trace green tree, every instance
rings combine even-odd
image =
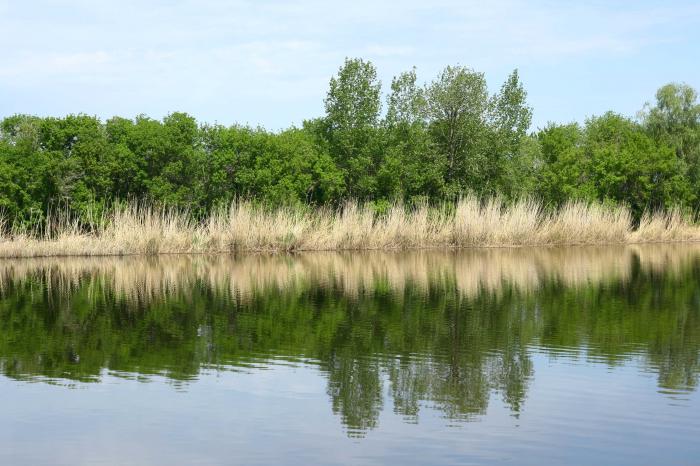
[[[327,153],[319,152],[308,134],[301,130],[289,129],[277,135],[258,131],[259,143],[254,149],[252,164],[250,168],[248,194],[257,196],[273,205],[282,205],[292,203],[326,203],[336,198],[342,187],[343,181],[341,172],[335,166]]]
[[[0,209],[5,219],[26,226],[38,225],[45,217],[47,207],[55,193],[50,160],[41,150],[39,131],[41,118],[21,115],[5,118],[0,126]]]
[[[339,204],[350,197],[387,206],[387,201],[438,202],[470,191],[482,195],[501,195],[508,199],[535,193],[554,207],[571,198],[627,203],[637,215],[644,209],[700,202],[700,107],[696,91],[686,84],[668,84],[657,91],[655,104],[646,106],[638,124],[612,113],[590,119],[585,125],[552,125],[528,136],[532,113],[517,69],[511,73],[496,94],[489,95],[484,74],[461,66],[447,67],[428,85],[418,85],[415,68],[394,78],[386,100],[387,112],[382,119],[381,84],[371,61],[347,58],[330,82],[325,101],[325,116],[305,121],[302,127],[273,132],[260,128],[198,124],[194,117],[176,111],[160,121],[140,115],[133,119],[114,117],[104,123],[88,114],[41,118],[24,115],[9,116],[0,122],[0,208],[7,224],[41,225],[50,209],[68,208],[83,216],[99,212],[118,199],[154,201],[190,211],[195,217],[204,215],[216,206],[241,196],[272,204],[287,203]]]
[[[670,147],[656,142],[647,135],[642,127],[629,119],[608,111],[604,116],[588,119],[583,131],[576,124],[560,126],[551,125],[539,133],[544,166],[541,171],[540,191],[546,199],[559,203],[571,198],[579,198],[625,204],[629,206],[637,219],[645,209],[658,209],[679,204],[687,204],[693,200],[688,181],[684,176],[683,162],[677,158]]]
[[[46,118],[41,121],[39,132],[40,150],[49,161],[50,173],[51,198],[47,202],[47,209],[52,204],[57,204],[57,208],[67,207],[83,215],[89,215],[104,208],[106,201],[112,196],[112,185],[109,168],[110,166],[107,137],[104,127],[98,118],[85,115],[70,115],[64,118]]]
[[[537,186],[536,193],[546,202],[557,206],[569,199],[585,199],[592,200],[596,198],[596,194],[586,182],[587,178],[587,168],[582,150],[584,135],[580,126],[575,123],[564,125],[549,123],[545,128],[539,131],[536,135],[541,161],[541,166],[537,173]]]
[[[671,205],[687,203],[692,200],[688,181],[683,175],[685,170],[682,162],[676,156],[670,147],[657,143],[647,136],[641,127],[633,121],[608,111],[604,116],[590,119],[586,126],[585,156],[590,164],[590,177],[588,181],[596,188],[598,200],[608,200],[629,205],[636,216],[640,216],[643,210],[664,208]]]
[[[105,127],[111,155],[108,159],[110,163],[109,170],[113,188],[113,196],[117,199],[142,199],[145,195],[147,190],[146,186],[149,178],[147,171],[147,158],[141,153],[134,152],[134,142],[136,125],[132,120],[118,117],[107,120]]]
[[[381,84],[377,77],[376,69],[371,62],[360,59],[346,59],[336,77],[331,78],[328,93],[325,100],[325,136],[328,141],[331,155],[344,174],[346,189],[349,197],[366,198],[372,197],[376,190],[375,168],[381,163],[381,156],[378,124],[381,107]]]
[[[446,196],[454,196],[465,190],[482,191],[484,187],[482,182],[483,168],[486,158],[487,143],[486,130],[486,115],[488,108],[488,93],[484,75],[465,67],[456,67],[448,66],[442,72],[426,89],[427,113],[431,137],[445,165]]]
[[[194,118],[184,113],[174,113],[164,118],[162,126],[159,132],[162,140],[159,144],[161,151],[156,154],[154,176],[148,180],[148,188],[150,196],[155,200],[171,206],[195,208],[199,206],[199,201],[193,188],[195,183],[195,164],[200,146],[200,139],[197,122]]]
[[[508,77],[498,93],[489,100],[488,119],[490,128],[488,132],[490,136],[484,170],[484,192],[492,195],[500,193],[511,197],[518,194],[526,194],[526,187],[531,184],[531,161],[528,150],[522,147],[532,118],[532,110],[527,104],[527,94],[519,77],[518,71],[514,70]]]
[[[671,83],[660,88],[656,94],[656,102],[654,106],[648,104],[641,114],[643,124],[652,138],[660,144],[667,145],[673,148],[676,154],[687,166],[689,180],[697,199],[700,194],[700,106],[697,91],[686,84]]]
[[[378,172],[378,197],[391,200],[404,197],[409,200],[434,199],[442,195],[444,187],[443,171],[445,167],[437,155],[429,134],[426,119],[426,106],[425,91],[418,84],[415,69],[402,73],[392,80],[391,92],[387,98],[387,114],[384,122],[385,134],[384,161]]]
[[[394,126],[400,124],[413,125],[417,124],[421,125],[425,123],[427,110],[427,103],[425,94],[425,90],[418,86],[415,66],[411,71],[404,72],[393,78],[391,85],[391,92],[387,98],[387,113],[385,121],[388,126]]]

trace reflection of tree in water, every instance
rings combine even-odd
[[[461,300],[457,297],[442,296],[444,306],[435,309],[443,309],[440,319],[424,318],[422,323],[414,327],[408,326],[403,336],[409,345],[401,349],[402,356],[391,360],[388,365],[388,373],[396,412],[413,419],[417,419],[422,401],[429,400],[431,405],[436,406],[450,419],[466,419],[486,411],[491,393],[495,391],[502,393],[504,400],[515,413],[519,412],[532,371],[532,364],[522,343],[528,320],[513,319],[514,314],[500,311],[496,298],[485,293],[479,300]],[[409,313],[414,315],[418,313],[416,309],[409,309]],[[431,339],[425,339],[424,335],[432,335]]]
[[[356,358],[351,355],[334,355],[327,364],[328,372],[328,393],[331,398],[333,412],[341,416],[343,424],[348,427],[350,432],[359,435],[365,430],[376,427],[378,418],[383,406],[383,400],[381,370],[378,358]]]
[[[270,363],[281,355],[291,360],[301,357],[317,360],[328,381],[327,390],[332,406],[352,436],[376,427],[388,391],[395,412],[412,422],[418,422],[423,407],[435,407],[451,420],[467,420],[486,412],[491,396],[499,396],[516,416],[523,408],[534,368],[527,348],[533,344],[555,356],[561,348],[576,350],[613,366],[638,358],[659,374],[659,387],[670,389],[693,389],[698,383],[700,342],[700,266],[692,261],[688,266],[671,271],[634,265],[624,279],[572,286],[555,279],[542,281],[537,290],[522,291],[505,280],[499,290],[483,289],[466,297],[450,274],[437,274],[426,286],[409,280],[397,288],[378,277],[372,288],[349,289],[338,282],[309,280],[285,287],[259,287],[245,294],[227,293],[198,278],[185,288],[166,290],[148,299],[128,298],[113,287],[105,276],[86,273],[68,284],[59,269],[38,269],[23,280],[5,280],[0,301],[0,370],[5,376],[19,378],[43,377],[90,381],[98,379],[104,369],[144,375],[163,374],[174,380],[194,379],[204,365],[227,367]]]

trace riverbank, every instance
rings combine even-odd
[[[432,208],[424,206],[408,209],[398,204],[379,216],[368,206],[350,202],[338,211],[326,208],[311,210],[284,208],[273,210],[257,208],[247,202],[239,202],[216,212],[198,223],[183,213],[134,205],[116,209],[88,227],[69,220],[50,220],[50,236],[28,231],[15,231],[0,239],[0,257],[96,256],[111,255],[144,255],[190,253],[227,253],[239,251],[300,251],[496,247],[547,245],[581,245],[700,241],[700,227],[676,211],[645,214],[635,229],[629,211],[622,207],[607,207],[579,202],[569,202],[555,212],[548,212],[539,204],[531,200],[523,200],[507,205],[496,199],[483,202],[469,195],[448,208]]]

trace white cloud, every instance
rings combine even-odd
[[[234,112],[237,117],[279,126],[318,113],[328,80],[346,56],[362,56],[374,60],[385,83],[393,74],[416,65],[423,79],[430,79],[443,65],[459,63],[496,75],[514,67],[530,67],[530,79],[542,80],[545,87],[552,77],[536,70],[554,68],[564,71],[582,62],[591,68],[608,66],[605,60],[640,60],[637,55],[668,62],[675,48],[696,61],[700,6],[692,2],[669,2],[662,6],[641,2],[572,2],[499,0],[490,2],[439,0],[431,2],[408,0],[400,3],[375,0],[336,3],[319,0],[287,1],[166,0],[107,2],[57,0],[41,2],[0,2],[0,39],[5,47],[0,72],[0,100],[12,111],[59,113],[88,103],[92,112],[108,115],[118,111],[162,113],[164,108],[195,108],[202,119],[216,119]]]

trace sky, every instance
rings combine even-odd
[[[657,88],[670,81],[685,82],[700,90],[700,1],[521,1],[509,0],[473,1],[357,0],[345,2],[314,0],[289,1],[183,0],[158,1],[0,0],[0,117],[21,113],[55,117],[80,112],[106,119],[114,115],[129,117],[144,114],[158,119],[174,111],[184,111],[207,123],[261,125],[274,131],[323,114],[323,102],[330,78],[348,57],[361,57],[374,62],[386,92],[394,75],[415,66],[420,82],[429,82],[447,65],[463,65],[485,74],[491,92],[496,92],[507,75],[517,67],[534,111],[532,130],[552,122],[578,121],[611,110],[633,117],[653,97]]]

